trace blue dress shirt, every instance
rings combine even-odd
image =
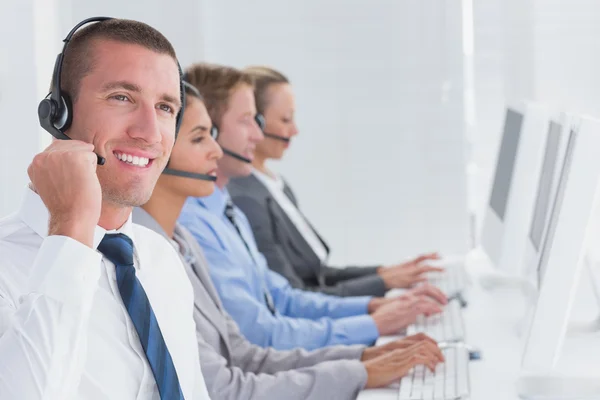
[[[372,344],[380,335],[373,320],[367,313],[367,307],[371,297],[366,296],[341,298],[292,288],[285,278],[269,269],[263,256],[258,250],[247,218],[239,208],[235,207],[235,219],[250,250],[246,246],[225,214],[225,207],[229,198],[228,192],[217,188],[212,196],[201,198],[188,198],[178,221],[192,233],[204,250],[210,269],[210,275],[225,307],[249,341],[258,345],[282,350],[300,347],[310,350],[326,346],[342,344]],[[271,313],[265,303],[264,289],[271,294],[277,313]]]

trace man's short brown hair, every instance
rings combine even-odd
[[[247,85],[253,88],[253,80],[251,76],[238,69],[231,67],[205,63],[198,63],[187,68],[184,75],[186,80],[198,89],[204,99],[207,110],[212,120],[217,126],[221,123],[221,119],[223,115],[227,110],[229,99],[233,91],[237,89],[239,85]]]
[[[99,40],[111,40],[127,44],[135,44],[156,52],[160,54],[168,54],[177,62],[175,50],[167,38],[154,28],[142,22],[123,19],[112,19],[104,21],[97,22],[83,27],[74,34],[65,51],[61,76],[61,91],[65,93],[75,102],[79,94],[81,80],[92,71],[95,63],[94,54],[94,44]]]

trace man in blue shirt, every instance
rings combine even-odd
[[[431,287],[425,286],[412,294],[395,299],[382,299],[365,296],[343,298],[293,289],[285,278],[269,269],[264,258],[257,248],[249,222],[243,212],[234,206],[225,187],[230,178],[251,174],[251,160],[256,143],[263,139],[263,134],[254,118],[256,112],[252,81],[244,74],[236,69],[198,63],[187,70],[186,79],[201,91],[211,118],[220,131],[219,142],[226,156],[219,161],[216,173],[218,190],[208,198],[188,198],[178,221],[188,228],[203,248],[210,267],[210,274],[227,311],[237,323],[245,336],[254,344],[283,350],[298,347],[313,349],[336,344],[371,344],[381,335],[395,334],[413,322],[418,315],[441,312],[439,305],[424,295],[431,294]]]

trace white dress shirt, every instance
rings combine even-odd
[[[255,169],[254,168],[253,174],[268,190],[305,240],[320,260],[323,262],[327,259],[327,251],[320,240],[301,213],[284,192],[284,182],[277,174],[274,178]]]
[[[134,326],[122,302],[116,281],[115,266],[95,250],[107,231],[96,226],[93,249],[65,236],[47,236],[48,212],[39,196],[28,188],[21,208],[17,213],[0,220],[0,399],[73,399],[98,400],[159,399],[158,388]],[[173,361],[185,400],[209,399],[200,367],[193,315],[193,291],[178,254],[166,240],[156,233],[131,222],[131,217],[119,231],[129,236],[135,245],[134,263],[137,276],[147,294]]]

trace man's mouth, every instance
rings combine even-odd
[[[114,152],[113,154],[122,162],[130,165],[139,167],[144,168],[148,166],[153,160],[153,159],[148,158],[120,152]]]

